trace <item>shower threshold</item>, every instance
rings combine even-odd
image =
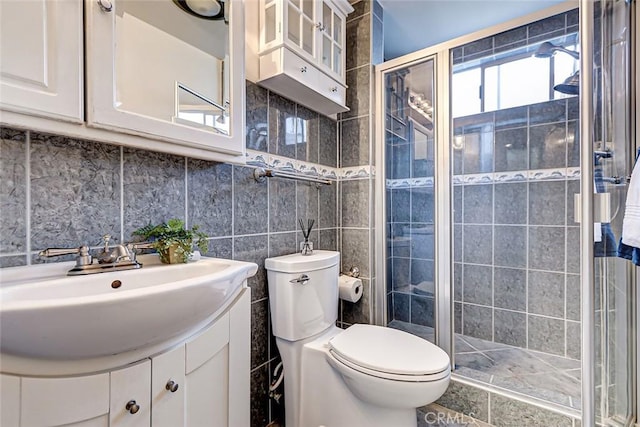
[[[580,361],[572,359],[458,334],[455,334],[455,373],[460,376],[497,387],[570,408],[579,410],[581,406]],[[388,326],[408,332],[434,342],[434,328],[393,320]]]

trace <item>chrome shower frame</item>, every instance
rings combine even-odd
[[[385,74],[433,58],[435,75],[435,157],[436,163],[435,180],[435,254],[451,254],[451,256],[436,256],[434,277],[436,305],[434,318],[437,344],[449,354],[454,365],[453,345],[454,341],[453,300],[453,238],[452,215],[453,211],[451,165],[451,121],[450,78],[452,65],[450,61],[450,50],[461,45],[575,8],[579,2],[565,2],[535,13],[424,49],[375,66],[375,106],[378,119],[375,124],[374,135],[376,147],[375,157],[377,168],[374,186],[376,204],[375,209],[375,267],[377,283],[374,289],[375,301],[373,323],[380,325],[387,325],[386,238],[387,239],[386,217],[385,134],[384,112],[385,102]],[[582,337],[582,426],[596,426],[595,375],[595,275],[594,270],[593,227],[581,226],[581,247]],[[593,194],[593,90],[581,90],[580,107],[580,133],[585,136],[582,145],[580,164],[582,172],[580,188],[582,194]],[[594,25],[594,5],[592,0],[579,0],[580,11],[581,79],[581,87],[593,88],[593,39],[587,35],[593,35]],[[480,387],[495,393],[538,405],[571,416],[577,416],[559,405],[541,403],[537,400],[503,391],[459,377],[454,373],[454,380]],[[583,197],[579,213],[582,224],[593,224],[593,197]],[[636,30],[635,36],[637,57],[640,53],[640,36]],[[640,287],[640,280],[630,266],[630,276]],[[636,122],[640,123],[640,107],[635,110]],[[635,88],[640,88],[640,76],[636,74]],[[640,386],[634,379],[634,387],[640,397]],[[638,399],[631,413],[635,413],[640,406]],[[640,12],[636,11],[636,20],[640,23]],[[640,330],[640,319],[635,320]],[[636,98],[633,105],[639,105]],[[640,344],[636,342],[639,354]],[[636,377],[635,369],[631,374]]]

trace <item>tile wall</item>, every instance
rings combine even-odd
[[[274,179],[261,184],[254,181],[251,168],[230,165],[16,129],[2,128],[0,164],[0,265],[4,267],[44,262],[35,254],[46,247],[74,247],[81,244],[98,245],[103,234],[111,234],[119,240],[129,241],[132,230],[151,222],[159,222],[175,217],[200,226],[210,237],[208,255],[254,262],[260,266],[257,275],[249,280],[252,291],[251,317],[252,333],[251,364],[251,426],[261,427],[282,416],[282,406],[271,402],[268,396],[270,375],[280,358],[270,331],[268,296],[264,258],[296,252],[302,237],[296,219],[315,219],[317,225],[311,237],[318,249],[338,250],[338,191],[336,185],[317,187],[299,182]],[[247,82],[247,146],[252,149],[333,167],[337,166],[337,122]],[[306,138],[290,139],[296,132],[289,128],[291,123],[306,127]]]
[[[579,330],[580,309],[579,278],[579,225],[573,221],[573,195],[579,191],[579,180],[570,177],[579,165],[579,138],[576,132],[578,113],[577,96],[559,100],[455,119],[454,137],[462,141],[460,149],[454,151],[454,176],[461,176],[454,188],[454,290],[456,331],[470,336],[573,358],[580,357]],[[470,175],[479,179],[478,183],[467,184]]]
[[[579,191],[579,136],[577,132],[579,109],[577,96],[454,119],[454,137],[460,148],[453,151],[454,179],[454,290],[456,331],[470,336],[578,359],[580,355],[579,227],[573,220],[573,195]],[[578,26],[578,11],[573,10],[459,47],[452,51],[453,62],[458,64],[524,46],[533,51],[541,41],[557,38],[573,38]]]
[[[339,159],[341,168],[347,168],[357,171],[353,179],[341,181],[341,211],[340,209],[342,271],[347,272],[353,265],[360,269],[364,287],[363,298],[357,303],[341,302],[341,326],[346,327],[354,323],[369,323],[373,318],[373,290],[376,284],[374,262],[374,215],[375,201],[373,195],[374,178],[372,173],[375,155],[373,136],[373,126],[375,121],[373,97],[374,77],[373,65],[382,62],[383,41],[382,24],[383,10],[377,0],[362,0],[351,3],[355,10],[347,17],[346,28],[347,50],[346,65],[347,101],[350,111],[339,115],[340,141]]]

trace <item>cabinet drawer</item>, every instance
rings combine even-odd
[[[298,56],[289,50],[283,49],[282,52],[282,64],[284,73],[294,78],[307,87],[314,88],[318,85],[318,81],[321,73],[316,67]]]
[[[319,71],[318,81],[316,89],[320,94],[338,104],[342,105],[346,105],[346,88],[325,74]]]
[[[33,427],[70,424],[97,417],[109,412],[109,373],[89,376],[66,378],[22,378],[22,397],[21,418],[23,427]]]
[[[311,64],[285,48],[281,48],[260,56],[260,77],[259,84],[302,105],[326,115],[349,111],[345,104],[346,98],[346,87],[339,83],[319,70],[315,65]]]

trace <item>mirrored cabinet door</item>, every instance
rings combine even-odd
[[[242,0],[209,1],[203,9],[191,10],[188,2],[181,0],[111,0],[89,1],[85,2],[87,29],[87,74],[88,100],[87,119],[89,126],[119,130],[188,146],[240,156],[244,155],[244,28],[243,5]]]

